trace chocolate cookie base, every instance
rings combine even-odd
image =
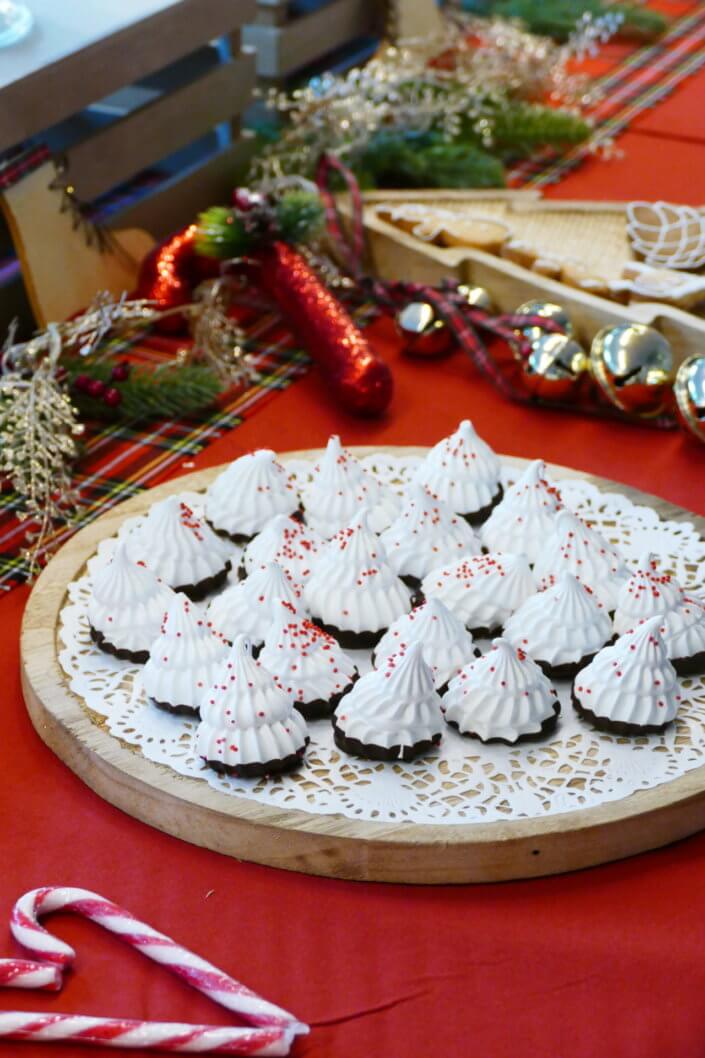
[[[617,735],[641,735],[662,733],[672,721],[668,721],[659,725],[641,725],[620,721],[614,721],[596,714],[582,705],[575,695],[574,690],[571,690],[571,701],[575,710],[581,718],[587,721],[598,730]]]
[[[191,601],[196,602],[200,601],[212,592],[217,590],[224,584],[231,567],[231,563],[228,559],[225,564],[224,568],[216,574],[192,585],[181,585],[174,588],[173,591],[184,593]]]
[[[461,731],[457,722],[446,719],[447,724],[459,732],[463,737],[472,738],[484,744],[501,744],[513,746],[521,742],[533,742],[542,740],[555,729],[561,710],[560,702],[556,699],[553,706],[554,714],[546,719],[538,732],[521,735],[513,741],[499,737],[484,739],[476,733],[472,732]]]
[[[103,651],[120,659],[142,664],[146,663],[149,658],[149,652],[145,650],[143,651],[132,651],[122,648],[117,648],[107,640],[104,634],[96,629],[91,625],[89,625],[89,631],[91,639]]]
[[[301,703],[295,701],[294,706],[301,715],[308,721],[327,718],[333,714],[342,699],[353,687],[359,678],[359,674],[356,670],[354,675],[349,683],[339,692],[335,694],[328,700],[322,699],[316,699]]]
[[[532,658],[542,670],[546,676],[552,679],[561,680],[574,679],[578,672],[590,664],[599,651],[596,651],[592,653],[584,656],[575,662],[570,662],[554,665],[539,659],[532,654]],[[615,641],[616,637],[614,636],[604,643],[602,649]]]
[[[338,726],[334,724],[334,739],[337,746],[347,754],[366,759],[391,762],[399,761],[408,762],[429,752],[439,744],[441,739],[441,732],[429,740],[422,740],[410,746],[403,747],[399,745],[388,747],[384,747],[371,743],[363,743],[356,739],[347,737]]]
[[[386,628],[376,631],[355,632],[347,630],[341,630],[335,626],[326,624],[319,618],[315,616],[311,616],[310,620],[319,628],[336,639],[340,646],[346,649],[370,649],[375,647],[387,630]]]
[[[219,761],[204,759],[207,765],[220,774],[231,775],[240,778],[255,778],[278,774],[296,769],[303,761],[305,750],[310,740],[307,736],[304,746],[298,751],[283,758],[261,763],[257,762],[229,766]]]
[[[421,579],[412,575],[409,574],[405,575],[400,575],[400,578],[406,586],[410,588],[415,594],[420,594],[421,583]]]
[[[261,530],[251,534],[231,533],[224,529],[216,527],[214,523],[206,518],[205,520],[211,529],[220,537],[228,540],[234,544],[244,547],[256,537]],[[290,517],[300,522],[303,522],[303,510],[300,506],[295,511],[291,512]]]
[[[487,520],[495,507],[500,503],[504,496],[504,491],[502,485],[500,484],[498,491],[490,502],[490,503],[474,512],[466,512],[461,515],[471,527],[475,527],[479,526]]]
[[[705,672],[705,650],[688,657],[676,658],[672,658],[671,661],[676,671],[679,676],[697,675]]]
[[[501,636],[504,627],[500,624],[492,627],[484,626],[470,627],[466,626],[474,638],[493,638]]]
[[[200,719],[200,710],[196,707],[185,705],[173,704],[159,701],[150,696],[149,701],[155,706],[163,711],[176,715],[186,716],[191,718]]]

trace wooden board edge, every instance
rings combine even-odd
[[[424,884],[473,882],[537,876],[585,867],[669,843],[705,827],[705,768],[695,769],[672,783],[582,812],[536,820],[453,826],[363,823],[332,816],[285,812],[218,792],[204,782],[180,776],[128,749],[88,719],[78,699],[70,692],[55,653],[56,621],[65,596],[66,585],[78,573],[100,539],[115,532],[121,521],[169,492],[202,489],[222,470],[221,466],[189,474],[131,498],[80,531],[47,566],[30,597],[24,617],[21,638],[22,681],[29,714],[40,737],[100,796],[137,818],[178,837],[238,857],[283,868],[347,878]],[[555,465],[548,468],[557,477],[585,477],[608,489],[627,492],[635,502],[647,502],[667,518],[690,519],[702,533],[705,529],[704,518],[630,487]],[[59,701],[50,708],[44,703],[42,690],[45,680],[60,688]],[[318,453],[303,451],[282,454],[283,459],[310,458]],[[377,453],[378,447],[352,449],[358,457]],[[425,449],[393,448],[394,453],[421,454]],[[527,461],[505,457],[519,467]]]

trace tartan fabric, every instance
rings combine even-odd
[[[614,70],[594,80],[602,97],[588,113],[594,124],[597,141],[608,142],[625,130],[640,113],[656,104],[705,63],[705,5],[699,2],[689,5],[693,9],[677,19],[656,43],[638,49],[622,60]],[[539,188],[556,182],[579,165],[594,148],[589,146],[579,145],[558,157],[553,154],[523,161],[515,166],[508,175],[508,186],[513,188],[528,187]]]
[[[115,423],[98,430],[89,437],[75,479],[83,504],[74,523],[58,528],[47,547],[51,552],[100,514],[144,489],[166,480],[180,463],[195,455],[224,432],[232,429],[307,370],[308,358],[296,346],[278,317],[269,313],[248,329],[247,341],[259,378],[255,384],[225,396],[211,412],[199,417],[142,424]],[[0,493],[0,590],[8,590],[28,579],[28,567],[22,555],[24,524],[18,520],[18,498],[12,490]],[[137,351],[143,359],[163,358],[170,345],[174,352],[180,343],[160,340],[161,353],[148,346]]]

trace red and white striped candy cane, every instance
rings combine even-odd
[[[38,921],[40,915],[59,910],[75,912],[97,923],[176,975],[220,1005],[249,1021],[255,1028],[222,1028],[87,1017],[58,1014],[0,1013],[0,1037],[39,1040],[69,1040],[115,1047],[142,1047],[186,1053],[221,1053],[255,1055],[286,1055],[296,1035],[309,1032],[308,1027],[281,1008],[266,1000],[201,958],[139,920],[118,905],[90,891],[66,887],[45,887],[28,892],[16,902],[11,915],[10,928],[16,940],[42,963],[31,963],[21,960],[0,960],[0,986],[60,988],[62,971],[74,963],[75,952],[69,945],[49,933]]]
[[[62,968],[55,965],[30,961],[22,959],[0,959],[0,987],[5,987],[56,991],[60,990],[62,983]]]
[[[256,1028],[216,1027],[175,1023],[148,1022],[137,1020],[50,1013],[0,1012],[0,1038],[36,1042],[67,1042],[125,1049],[144,1049],[175,1053],[198,1054],[210,1053],[275,1058],[288,1055],[294,1035],[292,1029],[284,1027]]]

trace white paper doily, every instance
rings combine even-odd
[[[514,747],[486,746],[446,729],[439,751],[410,764],[366,762],[341,754],[334,745],[329,721],[311,723],[311,742],[301,771],[270,780],[241,780],[220,776],[206,768],[194,752],[195,723],[160,711],[147,702],[140,687],[140,667],[103,654],[89,639],[86,611],[92,573],[109,559],[115,540],[104,540],[88,566],[88,573],[70,585],[60,624],[60,661],[72,689],[90,711],[103,719],[110,734],[140,749],[144,756],[183,775],[202,779],[216,789],[276,807],[378,822],[409,820],[419,824],[454,824],[533,818],[597,806],[661,784],[705,764],[705,678],[682,679],[683,704],[676,723],[664,735],[624,738],[598,733],[579,720],[569,702],[569,683],[556,682],[563,709],[555,736],[542,743]],[[564,501],[617,545],[632,566],[645,551],[653,551],[684,586],[700,594],[705,580],[705,544],[690,522],[663,521],[650,507],[636,505],[623,494],[602,492],[589,481],[572,478],[559,482]],[[362,460],[380,480],[402,491],[419,458],[384,454]],[[286,464],[301,484],[306,478],[311,464],[291,460]],[[353,653],[361,672],[370,669],[369,652]],[[505,486],[514,479],[517,470],[507,463],[504,474]],[[130,531],[140,518],[125,521],[119,535]],[[184,496],[197,508],[201,498],[191,493]]]

